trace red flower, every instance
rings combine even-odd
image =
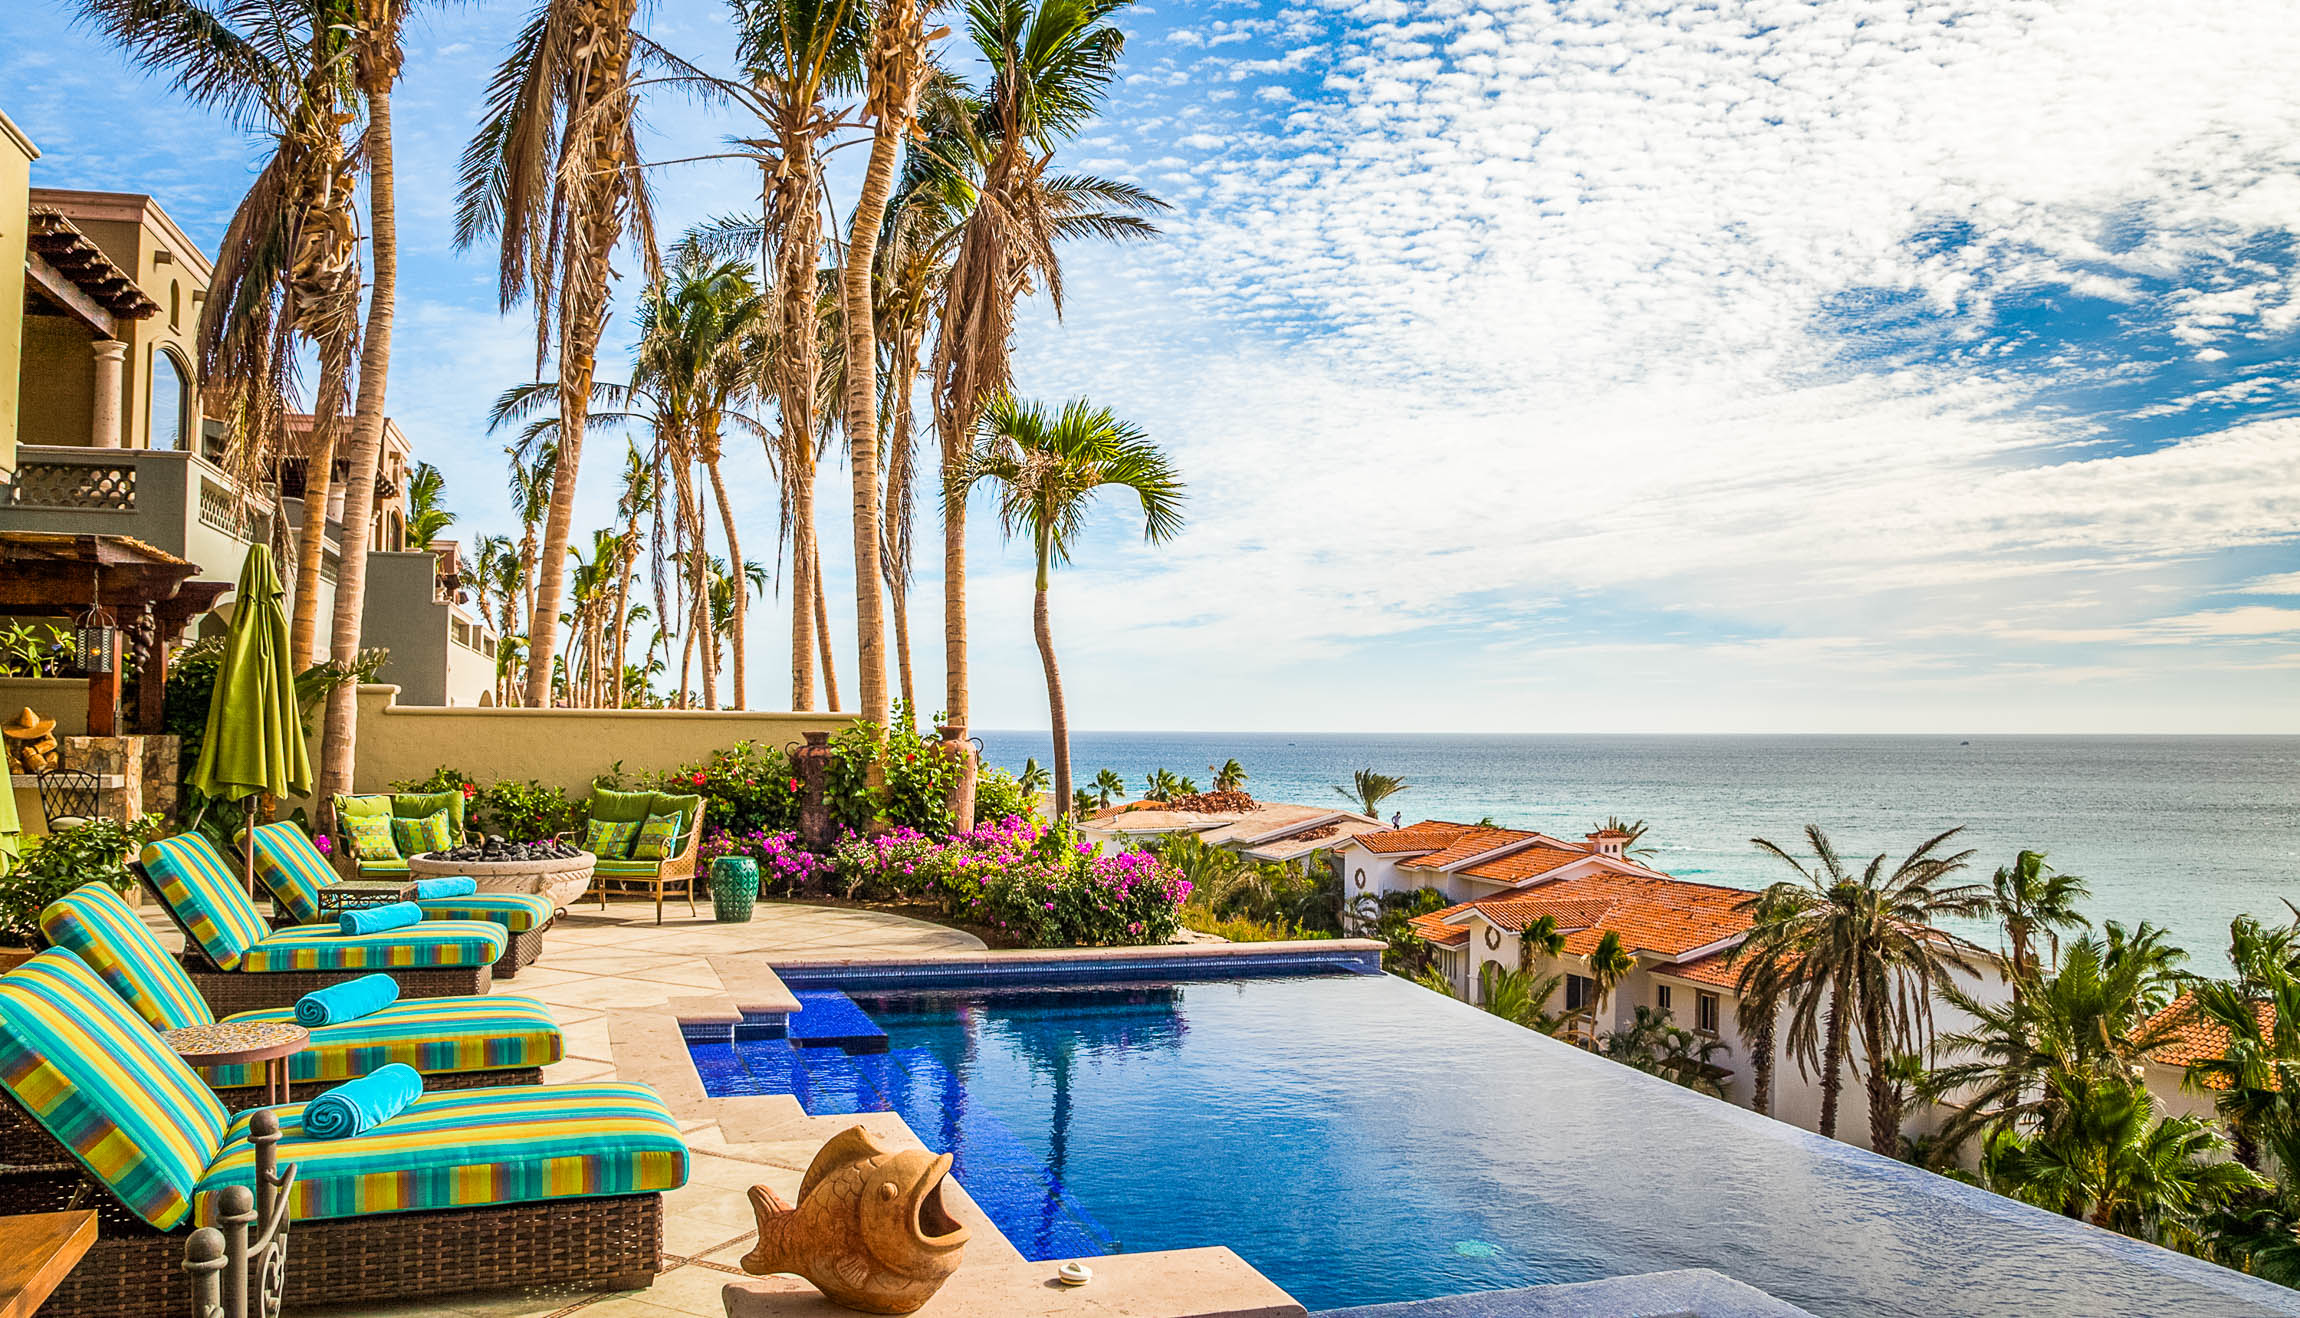
[[[801,785],[799,779],[794,777],[788,780],[788,786],[790,790],[795,791],[799,790]]]
[[[701,773],[695,773],[692,779],[694,785],[699,786],[703,785],[705,781],[705,775]]]
[[[462,786],[462,793],[466,800],[472,799],[476,794],[477,789],[475,784],[466,782]]]

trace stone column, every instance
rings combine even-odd
[[[799,835],[802,847],[818,855],[828,854],[836,840],[827,797],[827,779],[830,761],[835,754],[829,745],[829,732],[808,731],[803,734],[805,742],[791,752],[794,774],[800,781]]]
[[[939,726],[940,753],[952,759],[957,764],[957,773],[951,789],[949,805],[952,813],[954,832],[970,832],[975,825],[976,791],[979,769],[976,755],[964,725]]]
[[[124,367],[128,346],[124,341],[101,339],[92,343],[95,364],[92,418],[92,445],[98,448],[118,448],[123,446],[122,429],[124,386]]]

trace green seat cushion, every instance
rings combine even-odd
[[[258,876],[282,911],[292,920],[307,923],[319,920],[319,890],[339,884],[340,878],[305,830],[293,823],[283,821],[254,829],[254,846]]]
[[[459,845],[466,830],[466,799],[460,790],[443,790],[429,793],[399,793],[391,797],[392,814],[401,820],[426,817],[445,810],[449,817],[449,846]]]
[[[498,924],[442,920],[365,935],[343,935],[337,925],[297,926],[273,932],[248,947],[236,968],[253,973],[320,970],[375,970],[443,968],[488,965],[500,957],[507,943],[507,931]]]
[[[444,808],[425,815],[412,817],[396,817],[390,822],[393,839],[400,856],[411,856],[446,850],[455,845],[449,813]]]
[[[92,881],[58,899],[40,913],[39,926],[49,944],[69,950],[98,973],[112,991],[154,1029],[165,1030],[212,1023],[215,1018],[179,961],[168,953],[145,921],[116,893],[102,883]]]
[[[80,1165],[144,1222],[166,1231],[190,1215],[196,1188],[224,1143],[227,1114],[212,1092],[86,964],[64,948],[50,948],[0,979],[0,1084]]]
[[[677,1188],[687,1180],[689,1153],[672,1116],[652,1091],[635,1083],[602,1083],[427,1092],[388,1121],[357,1136],[333,1140],[311,1140],[301,1131],[301,1103],[275,1108],[282,1129],[278,1160],[298,1167],[287,1208],[294,1219],[308,1220],[585,1197],[653,1193]],[[231,1184],[253,1186],[254,1155],[245,1114],[228,1132],[226,1146],[197,1184],[197,1221],[212,1224],[219,1214],[220,1191]]]
[[[358,861],[357,871],[362,879],[377,879],[404,878],[412,872],[404,857],[385,861],[375,861],[362,858]]]
[[[290,1082],[335,1082],[369,1074],[383,1065],[400,1062],[426,1074],[477,1072],[547,1066],[563,1058],[562,1036],[549,1009],[535,1000],[505,995],[401,1000],[356,1020],[311,1029],[310,1045],[287,1060]],[[199,1068],[199,1075],[215,1088],[251,1087],[262,1082],[262,1063]],[[231,1022],[294,1022],[293,1006],[240,1013]]]
[[[617,878],[654,878],[661,872],[664,862],[657,860],[622,859],[616,860],[602,858],[595,864],[594,877]]]
[[[656,794],[651,792],[626,792],[594,787],[589,799],[587,811],[589,819],[631,823],[635,825],[642,823],[651,810]]]
[[[499,925],[512,934],[525,933],[549,924],[556,911],[549,898],[535,894],[482,892],[460,897],[419,898],[415,901],[427,921],[451,920],[487,922]]]
[[[699,795],[683,795],[655,793],[649,805],[649,814],[676,814],[679,819],[678,834],[680,851],[684,851],[688,843],[693,839],[704,809],[703,798]]]
[[[147,843],[139,858],[156,886],[160,899],[215,965],[226,970],[237,968],[244,953],[265,936],[268,927],[247,893],[205,837],[197,833],[187,833]]]

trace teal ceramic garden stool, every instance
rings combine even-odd
[[[740,856],[722,856],[710,861],[709,880],[716,920],[723,923],[746,922],[752,918],[760,887],[760,875],[754,858]]]

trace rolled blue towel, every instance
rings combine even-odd
[[[351,1021],[374,1013],[396,1001],[399,986],[389,974],[377,973],[346,981],[306,994],[295,1005],[296,1020],[309,1029]]]
[[[400,902],[389,904],[345,910],[340,917],[340,930],[343,935],[374,934],[417,924],[423,920],[422,910],[412,902]]]
[[[420,879],[414,883],[417,899],[462,897],[474,895],[477,891],[475,879],[465,876]]]
[[[390,1063],[363,1077],[329,1088],[305,1105],[301,1118],[304,1134],[315,1139],[339,1139],[355,1136],[376,1127],[402,1111],[422,1093],[422,1078],[414,1069],[402,1063]]]

